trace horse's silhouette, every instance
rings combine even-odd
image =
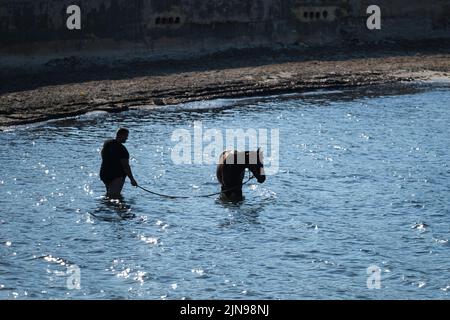
[[[251,151],[239,152],[235,150],[233,151],[224,151],[220,156],[216,172],[217,178],[221,185],[222,195],[221,193],[221,198],[225,200],[238,201],[243,200],[242,189],[242,185],[245,174],[245,169],[249,169],[252,173],[259,183],[263,183],[266,178],[264,171],[263,160],[263,154],[259,148],[258,151]]]

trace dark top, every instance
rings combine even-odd
[[[125,177],[126,175],[123,169],[121,162],[122,159],[129,159],[129,154],[127,150],[123,144],[114,139],[106,141],[103,146],[101,153],[102,158],[102,162],[100,172],[100,178],[104,183],[108,183],[112,182],[116,178],[121,177]]]

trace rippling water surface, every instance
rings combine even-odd
[[[220,100],[152,110],[131,111],[123,114],[96,114],[12,129],[0,133],[0,299],[72,299],[425,299],[446,298],[450,290],[450,200],[450,102],[450,90],[443,86],[410,90],[367,89],[356,92],[335,92],[229,101]],[[269,177],[264,184],[250,184],[244,187],[245,201],[237,205],[223,203],[214,198],[165,200],[126,185],[124,203],[110,203],[103,200],[104,188],[98,177],[101,144],[121,125],[131,129],[128,147],[137,181],[155,191],[186,195],[210,193],[218,190],[214,165],[174,165],[169,156],[174,145],[170,138],[174,129],[192,130],[193,121],[202,121],[204,128],[280,128],[280,166],[278,174]],[[381,290],[369,290],[367,269],[370,265],[380,267]],[[80,270],[80,290],[70,290],[70,281]]]

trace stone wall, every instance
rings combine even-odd
[[[427,1],[411,0],[203,0],[0,0],[0,64],[29,61],[36,61],[67,56],[118,56],[125,57],[142,56],[155,58],[179,55],[193,55],[233,48],[262,47],[275,47],[293,45],[313,46],[351,44],[386,41],[410,40],[417,41],[435,38],[450,39],[450,0],[433,0]],[[373,4],[380,6],[382,13],[382,30],[367,30],[367,7]],[[67,30],[67,6],[76,4],[81,8],[81,30]]]

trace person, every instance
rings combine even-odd
[[[107,197],[117,199],[121,197],[121,192],[127,176],[129,178],[132,186],[137,187],[138,185],[133,175],[129,162],[129,153],[123,144],[128,140],[129,130],[125,128],[119,128],[114,139],[107,140],[104,144],[101,152],[102,162],[100,172],[100,178],[106,186]]]

